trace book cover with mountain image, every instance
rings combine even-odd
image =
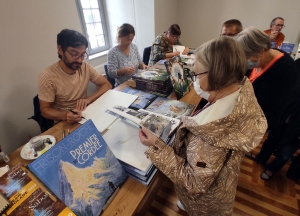
[[[121,165],[108,147],[106,143],[91,120],[89,120],[74,131],[30,164],[28,166],[31,171],[46,185],[50,188],[52,192],[62,200],[76,215],[89,216],[98,216],[103,210],[109,199],[123,182],[127,179],[127,175]]]
[[[122,92],[129,94],[138,96],[138,97],[130,106],[131,108],[138,109],[143,109],[147,107],[157,96],[146,92],[134,89],[127,87]]]
[[[165,62],[165,64],[166,68],[170,75],[172,85],[176,96],[178,100],[181,98],[190,91],[190,88],[188,80],[185,71],[184,73],[183,62],[182,63],[181,58],[178,56],[174,56],[173,58]]]
[[[174,118],[177,118],[181,116],[190,116],[193,111],[195,107],[194,105],[179,101],[161,97],[157,97],[146,109],[146,110]]]

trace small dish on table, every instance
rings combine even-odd
[[[28,160],[33,160],[37,158],[45,152],[56,144],[56,140],[54,136],[50,135],[41,135],[40,137],[42,138],[45,146],[44,147],[42,150],[38,150],[34,149],[31,147],[31,143],[29,142],[25,144],[20,153],[20,155],[23,159]]]

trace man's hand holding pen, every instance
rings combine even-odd
[[[70,123],[75,123],[81,121],[81,119],[85,117],[82,117],[81,112],[80,110],[76,109],[69,109],[68,107],[66,114],[66,121]]]

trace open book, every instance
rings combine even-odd
[[[125,120],[130,123],[138,127],[142,126],[148,129],[154,134],[158,137],[160,138],[167,143],[172,137],[175,131],[175,130],[179,124],[180,120],[158,114],[145,110],[141,109],[137,111],[129,108],[127,108],[120,106],[115,106],[111,108],[107,108],[108,113],[109,113],[120,118]]]
[[[189,57],[189,56],[185,54],[183,54],[184,50],[185,50],[185,46],[179,45],[173,45],[173,52],[179,51],[180,53],[180,57],[190,58]]]

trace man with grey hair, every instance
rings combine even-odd
[[[284,40],[285,36],[283,33],[281,33],[282,28],[284,28],[284,19],[281,17],[277,17],[273,19],[270,24],[270,29],[264,31],[265,33],[269,35],[271,42],[276,42],[274,43],[276,44],[271,46],[276,48],[280,46]]]

